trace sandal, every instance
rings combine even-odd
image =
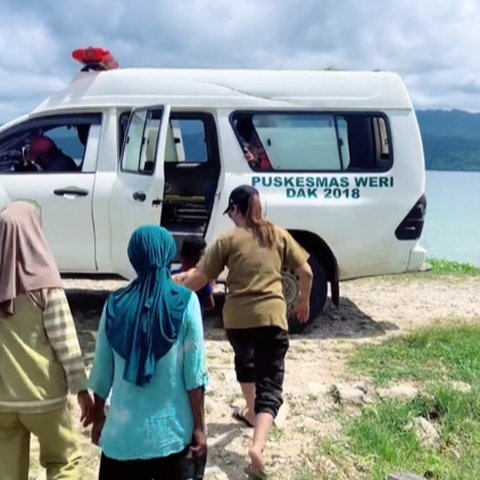
[[[234,407],[232,415],[233,418],[241,422],[250,428],[254,428],[254,425],[251,423],[249,421],[244,415],[243,412],[246,410],[239,407]]]

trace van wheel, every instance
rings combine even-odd
[[[309,261],[313,274],[312,290],[310,297],[310,317],[308,322],[302,324],[297,319],[295,315],[292,311],[299,293],[299,284],[298,277],[291,270],[283,269],[283,283],[284,293],[288,309],[288,319],[289,331],[292,333],[301,333],[309,323],[315,319],[323,310],[327,297],[328,285],[326,275],[323,267],[316,257],[311,254]]]

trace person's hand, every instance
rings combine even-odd
[[[304,298],[300,296],[297,301],[293,309],[294,313],[295,313],[297,318],[300,323],[306,323],[308,320],[310,316],[310,304],[309,299]]]
[[[189,458],[199,458],[207,456],[207,436],[205,430],[195,430],[193,434],[192,441],[187,456]]]
[[[172,278],[174,282],[175,283],[180,285],[183,284],[186,279],[191,275],[191,271],[185,271],[187,272],[183,272],[173,275]]]
[[[93,426],[92,424],[91,436],[91,440],[94,445],[99,446],[100,439],[103,428],[105,423],[106,417],[104,409],[100,405],[96,403],[91,410],[91,415]]]
[[[98,415],[97,415],[93,421],[92,431],[91,432],[91,440],[94,445],[99,446],[101,434],[102,433],[106,418],[102,411],[102,413]]]
[[[245,150],[244,153],[244,157],[247,161],[248,162],[255,162],[256,160],[255,156],[248,150]]]
[[[81,421],[84,427],[88,426],[93,421],[91,418],[91,413],[93,405],[93,401],[90,395],[86,389],[82,391],[78,392],[77,397],[78,404],[81,410],[80,423]]]

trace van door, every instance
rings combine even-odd
[[[8,201],[25,200],[32,202],[40,208],[42,224],[45,235],[61,272],[96,272],[95,246],[92,204],[97,157],[102,114],[89,113],[50,116],[35,118],[11,127],[0,134],[0,187]],[[34,150],[39,145],[44,149]]]
[[[162,213],[161,225],[168,229],[174,236],[179,248],[185,236],[193,235],[205,236],[211,218],[216,196],[220,173],[220,160],[216,121],[212,113],[199,110],[183,111],[172,111],[170,115],[164,162],[165,182],[165,194]]]
[[[112,257],[115,270],[121,275],[127,278],[133,278],[134,272],[128,260],[127,253],[128,243],[133,232],[138,227],[149,224],[160,225],[162,207],[164,191],[164,156],[169,115],[170,109],[167,105],[142,107],[132,110],[124,139],[117,179],[114,188],[112,198],[112,210],[116,214],[112,216],[113,230],[115,236],[112,249]]]

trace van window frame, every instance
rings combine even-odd
[[[199,164],[213,165],[212,164],[220,165],[220,149],[218,137],[217,127],[214,114],[208,111],[191,109],[187,110],[175,110],[171,109],[168,120],[169,124],[171,120],[199,120],[203,122],[205,130],[205,134],[207,157],[207,161]],[[125,118],[129,118],[133,109],[121,110],[118,116],[117,127],[118,148],[117,165],[121,170],[122,154],[122,150],[127,128],[122,129],[122,122]],[[128,170],[127,173],[133,173]],[[126,126],[128,128],[128,120]]]
[[[130,120],[132,113],[139,110],[144,111],[146,115],[143,125],[142,136],[142,140],[145,141],[145,132],[149,119],[148,116],[149,112],[160,112],[161,114],[160,119],[153,119],[153,116],[150,120],[159,120],[159,124],[157,128],[157,143],[154,154],[155,158],[157,157],[158,141],[158,136],[163,126],[165,110],[163,106],[159,105],[158,107],[153,106],[151,107],[135,107],[127,112],[123,112],[119,115],[117,128],[121,131],[121,122],[125,116],[125,114],[128,114],[128,121],[125,129],[122,133],[121,137],[118,138],[120,151],[118,155],[117,170],[123,173],[150,177],[154,177],[154,170],[149,171],[141,170],[140,167],[142,154],[147,143],[142,142],[138,153],[138,168],[134,169],[124,168],[123,163],[123,158],[127,145],[125,144],[126,134],[128,132],[131,125]]]
[[[186,111],[176,111],[172,109],[170,113],[169,123],[172,120],[201,120],[205,129],[205,134],[207,161],[198,163],[200,165],[207,165],[220,164],[219,144],[218,140],[217,127],[213,113],[199,110],[197,111],[193,109]]]
[[[89,111],[87,112],[76,112],[48,115],[31,117],[0,132],[0,142],[23,131],[29,130],[37,127],[48,126],[66,126],[71,123],[75,123],[79,118],[85,121],[76,123],[81,124],[98,125],[102,128],[105,114],[101,111]],[[68,173],[81,174],[89,174],[96,173],[98,166],[98,162],[93,170],[84,171],[83,167],[87,145],[84,148],[82,161],[81,165],[83,169],[76,171],[48,171],[24,172],[8,171],[8,173],[0,171],[0,175],[24,175],[28,173],[38,175],[55,175]]]
[[[359,111],[343,110],[292,110],[252,109],[236,109],[230,113],[228,118],[231,128],[241,148],[241,139],[236,130],[234,125],[234,121],[238,115],[253,115],[257,114],[272,115],[332,115],[335,119],[335,129],[338,140],[338,126],[337,117],[342,116],[367,116],[373,118],[382,118],[385,124],[388,140],[389,164],[387,168],[383,168],[371,169],[372,168],[339,169],[334,170],[328,169],[283,169],[261,170],[255,170],[245,161],[250,171],[259,174],[292,173],[302,173],[306,172],[316,174],[324,174],[328,173],[333,174],[384,173],[389,172],[394,167],[395,159],[392,141],[392,134],[388,115],[384,112],[376,110],[363,110]],[[343,159],[339,147],[340,164],[343,168]]]

